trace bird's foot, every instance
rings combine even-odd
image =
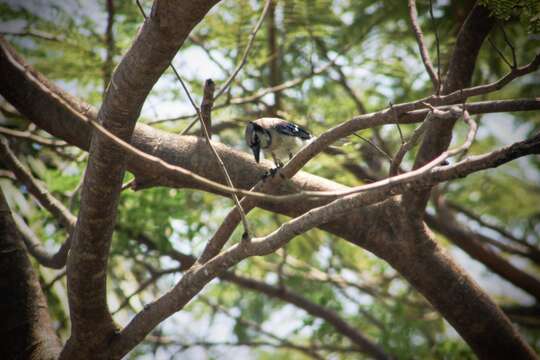
[[[283,166],[283,164],[280,165],[282,166],[278,165],[274,168],[269,169],[268,171],[263,174],[262,179],[263,181],[267,179],[269,177],[275,177],[276,174],[279,174],[283,179],[283,175],[280,174],[279,171]]]

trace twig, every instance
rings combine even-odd
[[[501,24],[500,26],[501,30],[505,41],[510,48],[511,50],[513,63],[511,67],[513,69],[517,68],[517,63],[515,47],[514,46],[507,36],[506,32],[503,26]]]
[[[425,131],[434,118],[448,119],[451,118],[457,118],[462,111],[455,107],[451,107],[446,111],[442,111],[435,108],[431,104],[426,103],[425,105],[431,109],[424,121],[421,125],[416,128],[411,136],[407,142],[403,142],[393,160],[390,168],[389,175],[392,176],[396,175],[398,173],[399,167],[406,153],[415,146],[416,146],[421,136]]]
[[[5,166],[9,168],[15,175],[19,181],[25,185],[28,190],[39,202],[47,210],[71,233],[75,229],[76,218],[60,201],[50,194],[46,188],[36,180],[26,168],[20,162],[13,153],[9,147],[8,141],[4,138],[0,136],[0,158]]]
[[[431,61],[429,57],[429,54],[425,45],[424,38],[422,31],[418,23],[417,12],[415,0],[408,0],[409,15],[411,20],[412,28],[416,38],[419,48],[421,57],[427,72],[433,84],[434,91],[438,93],[440,78],[436,74]],[[431,8],[431,0],[430,2],[430,10]]]
[[[20,32],[4,31],[0,31],[1,36],[2,35],[14,36],[21,37],[28,36],[44,40],[56,42],[63,42],[66,40],[65,37],[40,31],[28,28]]]
[[[415,146],[431,121],[433,117],[432,112],[430,112],[422,124],[417,127],[413,132],[413,133],[407,141],[402,143],[398,151],[394,157],[391,163],[389,174],[391,176],[398,174],[398,170],[400,165],[406,153]]]
[[[50,139],[33,134],[28,131],[20,131],[3,127],[0,127],[0,133],[7,136],[19,138],[29,140],[35,143],[46,146],[59,147],[65,147],[70,145],[66,142],[61,140]]]
[[[106,53],[105,60],[102,65],[103,81],[103,96],[105,96],[106,90],[111,80],[112,72],[114,69],[115,41],[113,29],[114,24],[115,20],[115,5],[113,0],[106,0],[107,18],[107,22],[106,24],[104,40],[106,48]]]
[[[58,281],[67,275],[66,269],[64,269],[58,273],[51,281],[43,286],[43,290],[44,292],[48,292],[53,285]]]
[[[242,68],[247,62],[247,58],[252,47],[254,42],[255,37],[261,26],[273,0],[267,0],[263,8],[263,10],[254,28],[251,30],[246,47],[239,63],[229,78],[225,81],[224,85],[220,88],[214,98],[214,101],[218,99],[228,88]],[[182,134],[186,134],[195,124],[197,121],[197,119],[193,119],[191,123],[182,131]],[[229,103],[229,101],[226,102]]]
[[[136,0],[136,3],[138,7],[140,12],[146,20],[147,16],[143,8],[141,2],[140,4],[140,0]]]
[[[364,141],[370,145],[380,153],[391,162],[392,162],[392,157],[386,152],[385,151],[370,140],[356,133],[353,133],[353,135],[359,138]]]
[[[235,189],[234,185],[224,163],[212,144],[210,139],[209,132],[204,121],[200,110],[195,103],[192,97],[183,80],[176,69],[171,63],[170,65],[175,73],[189,100],[196,111],[199,120],[206,139],[208,144],[220,167],[224,175],[229,188]],[[250,236],[249,225],[244,211],[237,195],[237,191],[232,191],[231,195],[235,203],[237,209],[241,216],[244,229],[244,234],[243,239],[249,239]]]
[[[437,60],[437,78],[438,80],[437,95],[440,95],[441,91],[442,83],[441,69],[440,58],[440,39],[439,34],[438,25],[435,19],[433,11],[433,5],[432,0],[430,0],[430,4],[429,11],[431,19],[434,25],[435,31],[436,48]]]
[[[45,248],[35,234],[21,217],[20,215],[13,213],[13,219],[21,235],[28,252],[43,266],[53,269],[61,269],[65,266],[69,249],[71,245],[71,234],[67,239],[60,247],[56,253],[51,253],[47,250]]]
[[[266,0],[266,1],[261,14],[255,26],[251,31],[249,36],[248,41],[241,59],[239,63],[229,78],[225,82],[221,89],[217,93],[214,99],[214,101],[222,95],[228,88],[247,61],[247,58],[252,47],[255,39],[255,37],[261,26],[273,0]]]
[[[505,56],[502,52],[496,45],[493,41],[491,37],[488,37],[488,41],[493,48],[501,58],[510,68],[511,69],[515,68],[514,67]]]
[[[134,291],[124,298],[121,304],[117,308],[117,309],[112,312],[112,315],[115,315],[123,309],[130,303],[131,299],[159,280],[162,276],[179,272],[180,270],[178,267],[174,268],[156,271],[150,271],[151,274],[149,278],[140,283],[138,287]]]

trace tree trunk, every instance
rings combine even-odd
[[[48,311],[48,306],[37,276],[28,257],[25,245],[20,237],[4,195],[0,189],[0,274],[0,316],[2,320],[0,328],[0,359],[24,359],[41,360],[56,359],[61,351],[61,343],[54,330]]]

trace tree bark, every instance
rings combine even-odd
[[[0,281],[0,315],[2,319],[0,330],[0,359],[16,359],[51,360],[57,358],[61,350],[61,343],[55,332],[48,311],[47,301],[42,291],[36,274],[32,266],[24,244],[17,230],[9,208],[3,193],[0,188],[0,270],[1,274]]]
[[[72,333],[61,354],[62,359],[101,359],[110,358],[108,345],[118,330],[108,309],[107,300],[106,273],[111,240],[116,218],[118,201],[127,160],[113,143],[100,134],[95,134],[90,141],[89,159],[84,178],[81,195],[81,206],[67,263],[68,294]],[[144,101],[153,86],[170,62],[195,25],[201,21],[217,0],[192,2],[157,0],[131,47],[124,56],[113,74],[97,118],[104,127],[123,140],[129,141]]]

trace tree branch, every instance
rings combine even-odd
[[[416,3],[415,0],[408,0],[409,16],[411,21],[411,25],[417,41],[421,57],[427,72],[433,84],[434,91],[438,93],[439,88],[440,80],[435,72],[433,65],[430,59],[428,51],[426,47],[424,37],[421,29],[418,23]]]
[[[75,227],[76,218],[62,203],[49,193],[45,186],[38,182],[16,157],[11,150],[7,141],[5,138],[0,138],[0,159],[4,165],[12,171],[16,177],[39,202],[47,210],[57,219],[59,223],[67,229],[68,233],[72,233]]]
[[[269,10],[272,0],[266,0],[261,14],[254,27],[251,31],[249,35],[247,44],[245,48],[242,56],[239,63],[235,69],[229,77],[218,91],[214,98],[214,101],[222,95],[228,88],[242,68],[247,62],[247,59],[252,47],[257,33],[262,25],[265,17]]]
[[[0,127],[0,133],[6,136],[28,140],[41,145],[55,147],[64,147],[70,145],[64,141],[52,139],[50,139],[36,135],[28,131],[20,131],[4,127]]]
[[[444,204],[444,200],[440,199],[437,205],[440,213],[437,217],[426,215],[426,222],[437,231],[441,233],[471,256],[484,264],[494,272],[535,297],[536,299],[540,299],[540,280],[517,268],[478,241],[478,238],[469,230],[458,224]]]
[[[81,193],[81,207],[67,264],[68,293],[72,331],[70,338],[62,352],[61,358],[106,358],[109,349],[106,345],[118,330],[107,307],[106,273],[110,244],[116,217],[119,196],[125,169],[126,159],[116,145],[97,132],[91,139],[88,162]],[[124,56],[113,74],[97,118],[107,130],[125,141],[130,139],[143,103],[152,87],[166,68],[192,29],[206,14],[217,1],[213,0],[193,2],[157,0],[153,6],[151,15],[144,23],[131,47]]]
[[[287,288],[278,288],[260,281],[238,275],[229,272],[221,277],[223,279],[245,288],[257,291],[271,297],[277,298],[294,305],[304,310],[314,317],[322,318],[339,332],[351,340],[353,344],[361,348],[364,353],[376,359],[391,359],[392,357],[388,354],[378,345],[373,342],[360,332],[355,329],[338,315],[333,311],[308,300],[304,297]]]
[[[488,9],[476,3],[460,29],[450,61],[446,78],[442,91],[444,98],[446,94],[459,92],[470,85],[477,57],[484,40],[488,35],[495,23],[494,17],[490,17],[490,13]],[[428,129],[416,157],[414,167],[418,168],[430,161],[448,147],[451,140],[454,120],[442,123],[433,124]],[[423,214],[429,197],[429,191],[425,191],[421,194],[413,192],[405,196],[405,200],[414,211],[419,215]],[[513,69],[509,74],[493,84],[476,87],[477,91],[489,90],[495,90],[499,86],[504,86],[506,80],[508,80],[515,74]],[[540,56],[537,56],[533,62],[536,69],[540,60]],[[465,102],[466,96],[459,99],[454,99],[450,102]]]
[[[2,318],[0,352],[3,357],[13,359],[17,358],[38,359],[53,359],[57,358],[61,350],[60,340],[56,334],[49,313],[46,299],[41,289],[38,278],[27,255],[25,247],[18,234],[10,210],[3,193],[0,188],[0,270],[2,274],[2,281],[0,281],[0,292],[2,296],[2,302],[0,308],[0,314]]]
[[[40,265],[54,269],[62,269],[66,264],[68,253],[71,243],[71,236],[63,243],[56,253],[51,253],[47,250],[45,248],[35,234],[20,216],[14,213],[13,218],[15,223],[20,233],[28,251],[39,263]]]

